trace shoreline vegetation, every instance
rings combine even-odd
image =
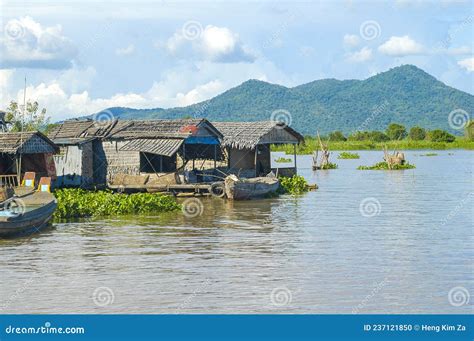
[[[474,121],[470,121],[466,126],[464,136],[455,136],[441,129],[427,130],[423,128],[415,126],[408,131],[404,126],[396,123],[392,123],[387,127],[385,131],[356,131],[346,136],[340,131],[335,131],[321,137],[322,140],[326,140],[330,150],[335,151],[376,150],[384,150],[384,147],[395,150],[418,150],[429,149],[434,150],[461,149],[474,150]],[[319,142],[316,136],[306,136],[304,143],[297,146],[296,151],[297,155],[308,155],[319,149]],[[272,145],[272,151],[286,152],[288,154],[293,154],[293,145]]]
[[[340,152],[337,158],[340,159],[359,159],[360,157],[361,156],[357,153],[345,152]]]
[[[467,141],[465,138],[459,137],[454,141],[449,143],[445,142],[434,142],[425,140],[421,141],[406,140],[382,142],[368,141],[336,141],[330,142],[330,151],[346,151],[369,150],[383,150],[385,145],[390,150],[440,150],[459,149],[474,150],[474,141]],[[305,143],[298,146],[296,151],[298,155],[311,155],[315,150],[320,149],[316,138],[310,137],[305,137]],[[272,151],[281,152],[285,152],[290,155],[293,154],[293,145],[281,145],[279,146],[272,146]]]

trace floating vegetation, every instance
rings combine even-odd
[[[280,182],[280,193],[299,194],[304,193],[309,191],[310,190],[310,186],[306,180],[303,176],[295,175],[291,176],[293,177],[281,177],[279,178]]]
[[[132,194],[114,193],[110,191],[88,191],[81,189],[61,189],[54,192],[58,205],[54,215],[55,219],[79,218],[97,216],[108,216],[132,214],[143,213],[152,213],[165,212],[178,210],[182,207],[172,197],[154,193],[136,193]]]
[[[334,163],[329,162],[320,167],[320,169],[324,170],[333,169],[337,169],[338,167],[338,165]]]
[[[421,154],[418,156],[424,156],[428,157],[432,156],[436,156],[439,154],[435,153],[427,153],[425,154]]]
[[[399,170],[410,169],[417,168],[413,165],[408,163],[402,164],[396,164],[392,165],[392,168],[389,168],[389,165],[384,161],[376,164],[372,166],[360,166],[356,169],[361,170]]]
[[[344,152],[340,152],[337,158],[340,159],[359,159],[360,157],[358,153]]]
[[[292,162],[292,159],[290,158],[278,157],[280,158],[275,159],[275,162],[280,163],[285,163]]]

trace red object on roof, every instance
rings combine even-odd
[[[181,127],[179,131],[181,133],[189,133],[193,134],[197,132],[198,131],[198,127],[194,125],[188,125]]]

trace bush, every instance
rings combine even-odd
[[[148,193],[122,194],[109,191],[88,191],[81,189],[61,189],[54,192],[58,205],[54,215],[56,219],[76,218],[96,216],[121,215],[129,214],[173,211],[181,208],[176,202],[173,197],[158,194]]]
[[[380,142],[384,142],[389,140],[388,136],[382,132],[378,131],[358,131],[348,136],[348,139],[354,141],[369,141]]]
[[[403,139],[407,136],[407,132],[405,127],[402,125],[396,123],[392,123],[387,127],[386,132],[386,134],[389,138],[391,140],[399,140]]]
[[[420,141],[420,140],[424,140],[426,137],[426,133],[425,129],[422,128],[417,126],[415,126],[411,128],[408,135],[411,140]]]
[[[436,130],[429,131],[428,134],[428,138],[433,142],[446,142],[450,143],[455,141],[455,136],[443,130],[439,129],[434,129]]]
[[[295,194],[300,194],[308,191],[310,189],[306,180],[303,176],[295,175],[291,177],[281,177],[279,178],[281,191],[284,193]]]
[[[466,125],[465,130],[465,136],[468,141],[474,141],[474,120],[470,120]]]
[[[360,166],[356,169],[361,170],[394,170],[411,169],[415,168],[415,166],[408,163],[406,163],[402,165],[393,165],[391,169],[388,166],[387,162],[383,161],[376,164],[372,166]]]
[[[342,152],[338,155],[338,159],[359,159],[360,157],[358,153]]]
[[[329,133],[328,137],[330,141],[346,141],[347,139],[343,134],[341,131],[336,131]]]

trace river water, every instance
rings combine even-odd
[[[185,216],[180,212],[158,216],[117,218],[55,224],[54,228],[29,238],[0,241],[0,313],[347,313],[469,313],[473,311],[474,292],[473,181],[473,151],[438,151],[438,156],[423,156],[427,151],[406,152],[407,159],[418,167],[414,170],[396,171],[358,171],[357,165],[371,165],[381,160],[382,152],[360,151],[360,160],[335,160],[340,167],[336,170],[312,172],[310,156],[298,156],[299,172],[311,183],[318,183],[319,190],[302,195],[232,203],[221,199],[202,199],[203,214],[194,218]]]

